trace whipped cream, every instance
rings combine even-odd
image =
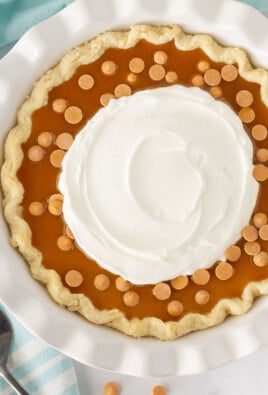
[[[196,269],[210,267],[215,261],[223,259],[226,248],[240,238],[241,230],[248,222],[257,200],[258,186],[252,175],[253,146],[238,117],[225,103],[215,100],[207,93],[197,88],[187,88],[177,85],[169,87],[141,91],[131,96],[110,101],[108,106],[98,111],[77,136],[71,148],[65,156],[59,182],[60,191],[64,194],[63,214],[72,231],[78,244],[85,254],[93,258],[104,268],[136,284],[148,284],[170,279],[183,274],[192,274]]]

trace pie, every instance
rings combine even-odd
[[[135,25],[126,31],[107,32],[71,50],[57,65],[42,76],[18,112],[17,125],[9,132],[5,144],[5,161],[2,168],[1,178],[4,197],[4,214],[11,233],[10,242],[21,254],[29,265],[33,277],[44,285],[53,299],[60,305],[80,314],[92,323],[103,324],[135,337],[150,336],[165,340],[173,340],[187,333],[220,324],[227,316],[243,314],[250,309],[255,298],[268,293],[268,149],[268,75],[266,70],[253,68],[244,50],[220,46],[211,36],[185,34],[178,25],[164,26]]]

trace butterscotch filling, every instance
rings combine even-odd
[[[33,234],[32,244],[42,252],[44,266],[56,270],[64,283],[72,292],[83,293],[90,298],[96,308],[101,309],[118,308],[126,314],[127,318],[153,316],[166,320],[177,319],[190,312],[207,313],[222,298],[238,297],[249,282],[268,278],[268,265],[267,242],[268,238],[267,205],[268,188],[265,182],[268,178],[268,168],[264,165],[268,158],[266,124],[268,117],[268,112],[261,99],[259,85],[245,81],[239,76],[236,66],[212,62],[201,50],[183,51],[176,49],[173,42],[156,46],[142,40],[134,47],[126,50],[109,49],[94,63],[79,67],[71,79],[50,91],[48,104],[34,113],[32,117],[32,134],[24,146],[25,158],[18,175],[25,189],[23,204],[24,209],[23,216],[30,226]],[[173,280],[145,286],[137,286],[100,268],[94,261],[85,256],[77,246],[71,231],[64,222],[62,215],[63,196],[57,191],[57,181],[63,158],[67,150],[71,147],[74,137],[101,106],[106,106],[110,99],[130,95],[140,90],[170,85],[178,83],[187,86],[196,86],[207,91],[216,99],[225,100],[239,116],[254,145],[255,163],[253,175],[260,184],[259,199],[250,225],[241,230],[241,241],[226,250],[226,262],[215,263],[210,269],[199,269],[191,276],[181,276]]]

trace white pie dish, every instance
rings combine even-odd
[[[0,279],[0,299],[33,333],[66,354],[86,364],[129,374],[144,376],[148,375],[155,376],[180,375],[197,373],[214,368],[251,352],[267,343],[268,337],[265,330],[268,306],[268,300],[264,297],[255,303],[254,308],[243,317],[229,319],[219,327],[192,334],[170,343],[166,343],[151,339],[134,340],[107,328],[94,326],[76,315],[62,309],[52,302],[41,285],[32,280],[26,265],[18,254],[8,245],[8,231],[2,215],[0,225],[2,236],[0,243],[0,258],[2,267]],[[210,33],[223,44],[245,48],[256,64],[268,68],[267,40],[268,22],[261,14],[244,5],[228,0],[215,1],[211,0],[203,0],[202,5],[198,1],[150,0],[143,1],[103,0],[97,3],[92,0],[78,0],[63,11],[32,29],[20,40],[14,48],[0,63],[0,126],[1,145],[7,132],[14,122],[17,109],[29,92],[35,80],[58,60],[67,50],[105,30],[122,28],[138,22],[159,23],[179,23],[186,31]],[[254,31],[254,26],[258,26],[258,32]]]

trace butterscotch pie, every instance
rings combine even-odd
[[[2,184],[4,195],[4,213],[11,230],[10,242],[23,256],[29,265],[33,276],[47,287],[49,293],[57,303],[80,314],[93,323],[107,325],[135,337],[152,336],[165,340],[175,339],[189,332],[217,325],[229,315],[239,315],[249,310],[255,298],[268,293],[268,81],[267,71],[253,68],[245,52],[239,49],[222,47],[208,35],[187,35],[177,26],[159,26],[137,25],[127,31],[107,32],[69,52],[57,65],[42,76],[18,112],[17,126],[9,132],[5,145],[5,162],[2,169]]]

